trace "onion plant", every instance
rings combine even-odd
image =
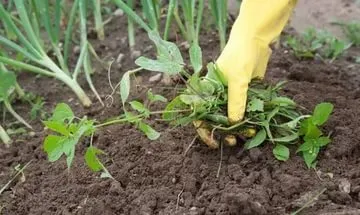
[[[11,144],[11,139],[8,134],[7,134],[5,130],[1,125],[0,123],[0,139],[4,144],[8,146],[9,145]]]
[[[16,34],[17,41],[11,40],[0,34],[0,43],[7,47],[7,51],[25,56],[26,61],[17,60],[10,57],[0,56],[0,62],[13,67],[21,69],[25,71],[47,76],[55,78],[61,81],[71,88],[85,107],[90,106],[92,102],[81,87],[77,81],[77,77],[83,67],[87,80],[94,93],[99,97],[91,82],[90,73],[91,67],[89,62],[88,45],[86,35],[86,17],[82,14],[80,17],[81,26],[80,30],[82,35],[81,50],[74,72],[70,74],[68,63],[69,53],[69,49],[71,42],[71,34],[74,26],[74,20],[77,13],[86,13],[81,5],[86,5],[86,0],[75,0],[72,7],[71,13],[65,34],[64,50],[61,49],[60,34],[61,0],[56,0],[54,5],[55,15],[50,15],[51,7],[48,1],[36,0],[32,1],[34,13],[28,13],[27,6],[29,2],[24,0],[14,0],[20,23],[15,18],[11,16],[9,11],[4,8],[3,4],[0,4],[0,17],[3,24]],[[39,37],[40,27],[44,28],[50,41],[45,41]],[[57,59],[53,59],[48,55],[47,47],[48,42]]]
[[[226,39],[227,19],[228,13],[227,9],[227,5],[228,1],[226,0],[219,1],[217,0],[209,0],[209,5],[213,16],[215,20],[215,23],[217,27],[219,35],[220,40],[220,44],[221,50],[225,47],[226,43]]]
[[[21,96],[23,95],[23,92],[17,83],[15,74],[7,69],[1,62],[0,65],[0,103],[3,103],[4,107],[4,110],[8,111],[15,119],[27,127],[27,128],[32,129],[31,125],[28,124],[13,108],[11,104],[11,100],[12,100],[11,96],[17,93]],[[9,145],[11,141],[11,140],[4,129],[0,125],[0,138],[5,144]]]
[[[204,0],[180,0],[182,1],[177,1],[175,8],[174,13],[175,20],[179,28],[181,33],[185,39],[186,39],[189,44],[199,44],[199,35],[202,21],[202,17],[204,8]],[[180,16],[180,12],[184,16],[182,17]]]
[[[97,33],[97,35],[100,40],[104,40],[105,35],[104,34],[104,26],[102,18],[101,9],[101,0],[92,0],[92,1],[94,8],[94,12],[93,10],[95,22],[95,29]]]

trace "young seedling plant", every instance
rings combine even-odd
[[[292,36],[288,36],[285,45],[291,48],[297,58],[308,58],[312,59],[317,56],[321,58],[330,59],[330,63],[336,59],[342,55],[347,49],[351,47],[352,43],[348,43],[345,41],[338,39],[329,33],[325,31],[318,31],[314,28],[310,28],[298,37]]]

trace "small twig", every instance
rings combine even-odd
[[[219,178],[222,164],[223,156],[223,144],[221,140],[220,145],[220,160],[218,169],[216,177]]]
[[[114,88],[111,81],[111,69],[112,65],[115,60],[116,59],[112,59],[109,66],[108,71],[108,79],[109,85],[112,90],[114,90]]]
[[[290,214],[292,215],[296,215],[300,212],[306,208],[312,203],[317,200],[320,196],[321,195],[328,189],[326,188],[323,189],[316,195],[307,202],[299,209],[296,211],[292,213]]]
[[[324,178],[323,180],[315,167],[314,169],[315,173],[320,181],[324,181]]]
[[[180,198],[184,190],[184,187],[177,196],[176,210],[177,211],[179,206]]]
[[[32,161],[31,159],[28,163],[27,163],[19,170],[17,172],[0,190],[0,195],[4,192],[13,181],[21,174],[22,174],[25,169]]]
[[[196,140],[198,137],[198,135],[196,135],[191,142],[187,148],[184,153],[184,155],[185,157],[187,153],[194,144]]]

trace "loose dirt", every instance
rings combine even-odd
[[[310,110],[318,103],[324,101],[332,102],[335,106],[334,113],[326,127],[326,132],[331,133],[333,141],[325,150],[321,151],[316,171],[307,169],[301,157],[295,154],[296,147],[291,149],[291,159],[286,162],[277,161],[272,154],[272,146],[268,144],[261,148],[244,151],[242,146],[231,148],[224,148],[220,177],[216,177],[220,161],[220,150],[209,150],[205,145],[197,141],[184,157],[184,153],[196,134],[191,126],[174,129],[154,119],[150,122],[159,130],[164,132],[158,141],[150,141],[130,125],[117,125],[105,128],[96,133],[94,144],[108,153],[103,158],[104,164],[116,180],[101,179],[84,165],[83,155],[90,140],[84,139],[77,147],[77,152],[72,168],[68,172],[64,159],[54,163],[49,163],[42,149],[42,142],[48,131],[44,131],[39,120],[32,122],[36,130],[35,137],[19,136],[11,148],[0,147],[0,185],[4,184],[10,179],[16,165],[33,161],[24,172],[26,177],[24,182],[16,181],[0,196],[0,213],[12,215],[33,214],[82,214],[86,215],[109,214],[208,214],[277,215],[288,214],[309,203],[310,207],[304,210],[301,214],[360,214],[360,135],[360,113],[359,66],[345,59],[329,64],[318,61],[297,61],[288,50],[282,48],[275,51],[269,65],[266,81],[271,82],[282,80],[289,80],[283,93],[291,97],[301,105]],[[25,89],[46,98],[45,110],[49,111],[59,102],[68,102],[79,116],[87,115],[100,121],[118,115],[121,111],[118,94],[114,95],[114,103],[104,109],[97,103],[90,109],[83,109],[70,90],[58,82],[47,78],[36,78],[27,74],[21,74],[19,78]],[[112,79],[115,84],[126,70],[135,67],[128,53],[126,37],[126,20],[123,16],[111,22],[107,27],[107,40],[95,43],[95,48],[101,57],[106,59],[117,58],[120,53],[126,54],[122,62],[112,65]],[[203,35],[201,43],[207,60],[215,59],[219,52],[216,34],[208,32]],[[97,65],[95,84],[103,98],[111,92],[108,82],[107,70]],[[156,92],[161,92],[171,98],[173,90],[163,90],[161,83],[150,85],[147,79],[151,74],[143,73],[136,81],[142,88],[151,85]],[[140,30],[137,42],[137,49],[148,55],[152,52],[147,39]],[[15,108],[26,117],[30,108],[25,104],[18,103]],[[324,189],[327,190],[315,200],[310,201]],[[350,185],[350,190],[344,188]]]

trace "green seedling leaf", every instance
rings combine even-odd
[[[315,108],[313,113],[312,120],[315,125],[319,125],[320,126],[324,124],[327,121],[331,114],[333,110],[334,106],[330,103],[319,103]]]
[[[280,144],[277,144],[275,148],[273,149],[273,153],[276,159],[280,160],[281,161],[285,161],[289,159],[289,155],[290,155],[289,149],[285,146]]]
[[[132,108],[140,113],[144,113],[147,116],[149,116],[149,112],[150,112],[143,104],[137,101],[131,101],[133,102],[129,102]]]
[[[153,94],[151,90],[151,88],[148,92],[147,90],[147,98],[148,98],[150,102],[156,102],[158,101],[163,102],[167,102],[168,100],[164,97],[160,95],[156,94]]]
[[[200,80],[199,83],[200,89],[200,93],[206,96],[210,96],[214,94],[215,90],[215,88],[213,84],[207,80]]]
[[[199,45],[195,43],[193,43],[190,48],[189,51],[191,64],[194,70],[194,73],[197,73],[201,71],[202,67],[202,54],[201,49]]]
[[[63,122],[55,121],[46,121],[42,122],[44,123],[46,127],[53,131],[57,132],[65,136],[69,136],[70,134],[70,132],[67,127]]]
[[[4,71],[0,69],[0,101],[3,100],[7,99],[8,96],[11,90],[15,85],[16,81],[16,77],[14,73],[12,72],[10,72]]]
[[[183,68],[183,66],[175,62],[168,60],[162,59],[154,60],[144,57],[139,57],[135,62],[135,64],[141,67],[146,70],[152,71],[161,72],[171,75],[173,75],[177,74],[181,72]]]
[[[265,129],[260,130],[258,133],[257,133],[255,137],[249,140],[245,143],[245,148],[248,149],[254,148],[260,145],[265,141],[266,137],[266,133]]]
[[[313,164],[317,157],[319,152],[319,148],[317,147],[315,147],[311,150],[307,151],[303,151],[303,157],[306,164],[308,168],[310,168],[314,167]]]
[[[301,120],[305,118],[306,118],[310,117],[305,115],[304,116],[300,116],[286,123],[280,125],[280,127],[285,127],[283,128],[287,127],[291,129],[295,129],[299,123],[300,121]]]
[[[296,103],[292,100],[290,98],[284,97],[276,97],[272,99],[271,102],[272,104],[280,106],[296,106]]]
[[[159,138],[160,137],[160,133],[155,130],[149,125],[141,121],[140,121],[138,125],[138,127],[147,137],[147,138],[151,140],[155,140]]]
[[[180,113],[173,112],[177,110],[182,110],[188,107],[187,106],[185,103],[184,104],[180,98],[180,96],[179,96],[174,99],[167,105],[163,114],[163,119],[166,120],[175,120],[179,114]]]
[[[205,104],[203,103],[207,101],[204,101],[204,99],[197,95],[187,95],[184,94],[180,95],[180,100],[184,103],[188,105],[198,105]]]
[[[297,134],[293,134],[283,137],[277,138],[273,138],[273,141],[276,142],[290,143],[298,139],[299,137],[299,135]]]
[[[264,110],[264,101],[260,99],[256,98],[253,99],[248,103],[247,112],[256,112],[258,111],[263,112]]]
[[[48,156],[48,160],[51,162],[57,161],[62,155],[63,153],[63,146],[64,142],[66,139],[66,137],[62,137],[53,135],[50,135],[46,137],[44,143],[44,150],[47,154]]]
[[[304,152],[312,150],[312,149],[314,145],[314,141],[315,140],[311,139],[304,142],[304,143],[300,145],[301,146],[297,149],[296,153],[300,152]]]
[[[207,73],[206,77],[215,81],[223,85],[226,85],[227,83],[227,82],[224,76],[214,63],[210,62],[212,63],[208,63],[207,66],[208,73]]]
[[[86,152],[85,155],[85,161],[87,165],[92,171],[97,172],[103,170],[103,166],[101,162],[98,158],[97,155],[101,155],[106,153],[103,151],[92,146],[91,146],[89,147],[88,147]]]
[[[331,141],[332,140],[328,137],[319,137],[321,138],[317,139],[317,144],[320,148],[321,147],[328,145]]]
[[[315,125],[311,117],[307,119],[302,122],[301,121],[300,127],[299,134],[305,136],[304,139],[315,139],[319,138],[322,134],[321,130]]]
[[[64,103],[61,103],[57,105],[54,111],[52,117],[48,120],[53,121],[64,122],[65,120],[69,121],[73,120],[74,116],[74,114],[71,109],[68,105]]]
[[[178,65],[183,65],[184,63],[181,53],[176,44],[166,41],[161,39],[160,35],[155,31],[153,31],[148,33],[149,38],[152,40],[157,48],[158,52],[158,59],[161,60],[166,60],[166,61],[175,63]]]
[[[128,98],[130,93],[130,73],[128,72],[126,72],[123,76],[120,82],[120,94],[123,105],[123,107]]]

